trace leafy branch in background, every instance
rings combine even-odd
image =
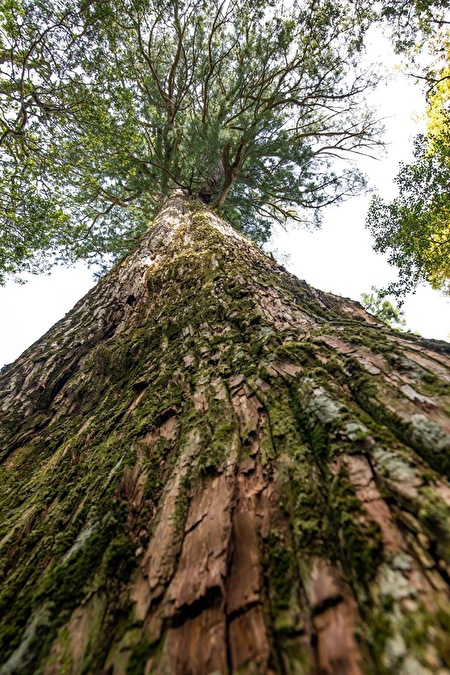
[[[367,218],[367,225],[374,239],[374,250],[388,254],[388,261],[399,269],[399,280],[389,285],[387,291],[399,298],[416,288],[419,283],[426,282],[446,294],[450,294],[450,115],[448,107],[450,103],[450,49],[449,32],[448,1],[430,1],[407,3],[410,7],[406,13],[399,7],[406,3],[392,3],[384,10],[399,11],[400,27],[397,32],[397,50],[405,52],[415,44],[417,48],[426,44],[434,55],[435,65],[423,73],[412,76],[424,83],[427,100],[427,133],[416,137],[414,147],[414,161],[410,164],[402,163],[395,181],[398,187],[398,197],[388,204],[379,196],[373,196]],[[414,65],[414,51],[410,51],[411,61]]]
[[[441,31],[447,27],[450,23],[447,13],[449,8],[448,0],[384,0],[380,5],[380,16],[388,30],[397,53],[408,54],[409,60],[414,62],[414,56],[419,53],[425,44],[436,40],[439,44]]]
[[[51,263],[51,259],[75,234],[64,206],[65,202],[60,185],[65,179],[65,173],[54,137],[61,133],[62,129],[72,127],[85,106],[85,87],[77,65],[84,48],[92,37],[89,33],[89,27],[79,10],[70,3],[35,0],[28,2],[17,0],[6,0],[0,9],[0,210],[1,216],[0,239],[0,282],[6,274],[25,269],[32,271],[45,269]]]
[[[382,290],[372,285],[370,293],[361,293],[361,303],[366,310],[378,318],[384,323],[392,328],[399,329],[405,325],[404,313],[399,307],[394,305],[391,301],[386,298]]]
[[[388,254],[388,261],[399,269],[399,281],[390,285],[388,291],[399,297],[416,288],[418,284],[425,281],[448,294],[450,289],[450,196],[448,188],[450,184],[450,144],[442,135],[430,151],[430,139],[419,135],[415,142],[415,161],[409,165],[401,165],[400,171],[396,179],[400,195],[387,205],[379,196],[373,197],[368,214],[367,224],[375,241],[374,250]]]

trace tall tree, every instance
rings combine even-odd
[[[273,221],[319,222],[319,208],[357,193],[364,185],[364,179],[353,165],[339,161],[369,151],[378,141],[378,127],[364,103],[364,94],[374,77],[358,69],[359,51],[372,14],[367,1],[296,0],[288,3],[190,0],[122,0],[118,2],[81,3],[64,12],[57,0],[41,3],[13,0],[20,13],[5,12],[2,39],[5,58],[2,79],[3,124],[2,229],[0,272],[37,267],[57,253],[64,259],[109,257],[125,253],[135,242],[169,190],[175,185],[211,204],[235,226],[260,242],[266,241]]]
[[[315,290],[294,278],[200,202],[178,193],[169,200],[134,252],[117,265],[68,315],[0,375],[1,500],[0,673],[163,673],[171,674],[244,673],[333,674],[382,673],[450,673],[449,632],[450,490],[446,477],[450,468],[450,358],[448,345],[394,332],[353,302]]]
[[[449,491],[449,359],[447,346],[393,333],[358,305],[312,289],[292,277],[237,232],[236,227],[263,241],[270,217],[295,218],[355,191],[362,180],[351,168],[338,173],[331,159],[363,150],[374,142],[374,122],[355,104],[368,82],[353,70],[371,12],[365,4],[306,0],[284,8],[258,3],[130,2],[80,4],[65,12],[55,2],[14,5],[22,11],[5,13],[3,90],[5,169],[20,173],[4,183],[5,204],[47,207],[49,216],[13,223],[24,248],[5,238],[1,247],[11,269],[20,269],[38,250],[53,249],[68,257],[124,252],[135,241],[147,218],[178,187],[136,247],[60,323],[0,375],[1,509],[0,673],[295,673],[448,672]],[[61,77],[40,68],[60,48],[64,55]],[[24,48],[29,25],[41,36],[32,58]],[[40,242],[27,234],[25,223],[41,236]],[[225,213],[235,229],[216,216]]]

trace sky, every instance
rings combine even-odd
[[[369,194],[350,200],[342,205],[326,209],[322,230],[310,232],[300,230],[278,231],[272,243],[275,254],[288,270],[317,288],[357,300],[363,292],[369,292],[372,285],[382,287],[396,278],[395,268],[388,265],[385,257],[373,252],[371,237],[364,224],[370,198]],[[2,329],[0,333],[0,366],[13,361],[29,346],[38,339],[56,322],[63,317],[94,284],[91,271],[81,264],[72,269],[56,268],[51,275],[31,276],[24,286],[11,281],[0,290],[0,313]],[[425,100],[420,86],[411,78],[406,77],[397,67],[398,58],[392,54],[388,42],[377,36],[370,51],[370,57],[389,73],[388,81],[380,86],[371,96],[379,117],[384,118],[386,149],[385,155],[379,160],[363,158],[359,165],[368,175],[370,185],[387,201],[395,196],[393,180],[398,171],[399,162],[412,160],[412,138],[425,127],[420,115],[424,109]],[[418,289],[415,295],[408,296],[403,307],[408,328],[428,338],[450,339],[450,301],[437,291],[425,286]]]

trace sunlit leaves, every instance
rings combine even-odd
[[[375,239],[375,250],[388,253],[390,263],[399,269],[399,283],[390,285],[390,289],[398,295],[415,288],[418,283],[425,281],[446,293],[450,293],[450,63],[449,35],[447,30],[444,38],[440,32],[434,68],[429,70],[423,78],[427,88],[427,134],[417,138],[415,144],[415,160],[409,165],[402,165],[396,180],[400,196],[388,205],[379,197],[373,198],[368,217],[368,225]],[[433,26],[437,25],[440,31],[445,24],[442,13],[436,12],[432,21],[430,13],[432,9],[444,9],[447,3],[433,2],[416,3],[416,10],[425,13],[430,23],[428,33],[432,33]]]
[[[373,197],[368,217],[368,225],[375,239],[375,250],[388,253],[390,263],[396,266],[399,270],[400,281],[389,288],[398,295],[415,288],[418,283],[426,280],[433,286],[448,292],[450,275],[450,194],[448,188],[450,184],[450,145],[448,142],[437,144],[431,154],[425,137],[419,137],[416,141],[415,162],[410,165],[403,165],[396,179],[399,189],[399,197],[387,205],[380,197]]]

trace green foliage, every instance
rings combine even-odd
[[[367,219],[367,225],[375,239],[374,250],[388,254],[388,261],[399,269],[399,282],[389,285],[389,291],[398,297],[424,281],[428,281],[434,287],[449,293],[450,269],[450,198],[448,191],[450,179],[450,145],[446,134],[435,144],[433,152],[429,152],[429,146],[426,138],[420,136],[416,139],[415,152],[415,161],[410,165],[402,165],[396,180],[399,190],[399,196],[388,205],[378,196],[373,197]]]
[[[67,167],[63,167],[55,139],[61,128],[71,126],[84,105],[82,94],[85,88],[77,65],[80,53],[89,37],[89,30],[75,6],[69,3],[20,0],[7,0],[0,9],[0,283],[4,281],[4,275],[20,270],[33,271],[45,269],[60,250],[81,233],[80,225],[72,224],[64,206],[63,189]]]
[[[274,5],[273,1],[243,3],[196,0],[121,0],[117,2],[63,3],[58,0],[9,0],[0,14],[0,118],[1,186],[0,275],[22,270],[40,270],[56,258],[69,262],[79,258],[110,261],[128,251],[173,186],[204,200],[260,244],[267,240],[274,220],[319,223],[319,208],[357,193],[364,185],[364,178],[348,163],[342,166],[338,160],[376,144],[379,131],[364,103],[364,90],[373,83],[358,71],[357,63],[365,32],[374,16],[369,2],[305,0]]]
[[[396,180],[399,196],[387,205],[380,196],[375,196],[372,200],[366,223],[375,239],[375,250],[388,254],[389,262],[399,269],[399,282],[390,284],[387,291],[399,297],[416,288],[418,284],[425,281],[448,294],[450,290],[450,205],[448,191],[450,172],[450,144],[448,103],[450,99],[450,58],[448,0],[416,0],[407,4],[401,0],[394,0],[383,7],[381,14],[389,23],[397,51],[403,53],[408,63],[408,70],[416,73],[413,77],[426,87],[427,107],[427,134],[415,138],[414,161],[409,165],[401,164]],[[417,57],[426,51],[433,65],[424,66]]]
[[[372,285],[370,293],[361,293],[361,302],[364,308],[379,319],[392,328],[398,328],[405,325],[404,314],[400,308],[395,306],[392,302],[388,300],[380,289]]]

